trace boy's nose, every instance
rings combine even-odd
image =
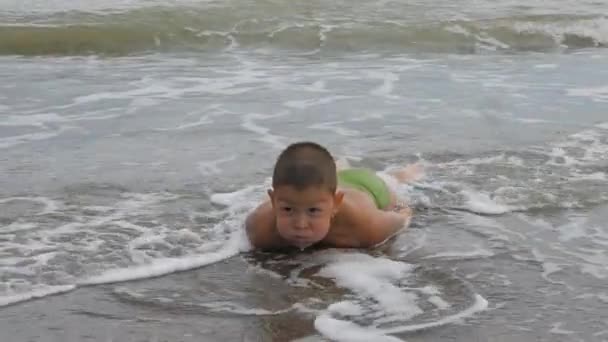
[[[303,229],[307,228],[308,224],[307,220],[305,216],[306,215],[298,215],[295,220],[294,224],[295,228],[299,229]]]

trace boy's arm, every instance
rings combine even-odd
[[[404,228],[409,224],[411,217],[411,209],[405,208],[397,212],[389,211],[375,210],[368,214],[367,220],[363,220],[366,224],[360,226],[363,231],[360,234],[361,244],[365,246],[374,246],[387,240],[400,230]]]
[[[245,229],[250,242],[254,249],[268,249],[281,247],[281,243],[282,241],[276,232],[274,219],[271,203],[267,202],[257,207],[251,214],[250,212],[245,221]]]

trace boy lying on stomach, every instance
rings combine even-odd
[[[409,224],[412,213],[410,208],[398,208],[396,195],[383,180],[373,171],[366,169],[356,169],[350,168],[337,171],[334,159],[327,149],[313,142],[299,142],[291,145],[281,152],[275,164],[272,181],[272,189],[268,190],[269,199],[260,205],[247,216],[245,223],[246,231],[250,241],[255,249],[271,250],[293,246],[303,249],[310,246],[353,248],[367,248],[381,243]],[[406,182],[420,175],[422,171],[413,166],[390,172],[399,182]]]

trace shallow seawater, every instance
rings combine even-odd
[[[361,3],[359,9],[344,2],[285,3],[272,1],[155,2],[34,2],[26,9],[21,3],[0,1],[0,292],[0,336],[2,340],[255,341],[427,341],[604,341],[608,339],[608,226],[608,62],[605,5],[594,2],[504,2]],[[274,159],[283,146],[302,139],[318,141],[352,165],[383,170],[414,162],[424,164],[425,178],[397,190],[416,211],[410,228],[374,250],[311,250],[283,255],[250,251],[243,236],[242,219],[265,196]]]

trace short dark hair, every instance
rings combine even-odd
[[[272,181],[272,185],[275,189],[280,186],[292,186],[299,190],[312,186],[323,187],[332,192],[336,192],[337,184],[336,165],[334,159],[329,151],[321,145],[313,142],[304,141],[291,144],[281,152],[275,164]]]

